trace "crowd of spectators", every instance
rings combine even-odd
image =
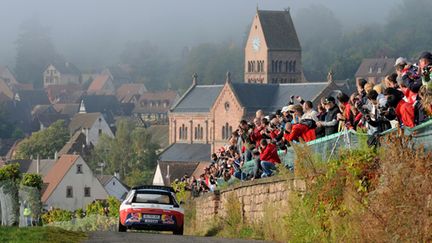
[[[224,183],[234,180],[253,180],[259,178],[272,176],[277,169],[276,165],[281,163],[290,170],[294,170],[292,161],[286,161],[287,148],[292,142],[309,141],[345,130],[365,131],[370,136],[369,145],[376,145],[377,137],[382,132],[388,129],[398,127],[413,127],[422,123],[431,118],[432,110],[432,74],[432,54],[424,51],[419,58],[418,64],[412,64],[402,57],[397,59],[395,65],[395,72],[387,76],[383,82],[376,84],[363,79],[357,80],[357,91],[351,94],[340,93],[335,97],[330,96],[322,99],[315,109],[313,102],[304,100],[299,96],[291,96],[287,105],[271,114],[264,114],[262,110],[258,110],[252,121],[242,120],[229,139],[227,145],[221,148],[211,156],[211,165],[205,168],[205,172],[199,178],[185,177],[181,180],[188,181],[188,188],[198,195],[202,192],[214,191],[220,183]],[[250,169],[244,168],[246,163],[255,165]]]

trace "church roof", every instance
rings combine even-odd
[[[223,85],[195,85],[185,93],[175,105],[171,109],[172,112],[209,112],[213,105],[216,99],[223,87]]]
[[[258,10],[258,14],[259,18],[264,34],[267,45],[270,50],[296,50],[300,51],[301,49],[300,43],[289,11],[280,11]]]
[[[159,158],[160,161],[181,162],[197,162],[210,161],[211,149],[211,144],[195,144],[177,143],[172,144],[162,152]]]
[[[231,86],[242,107],[246,108],[246,110],[255,112],[256,110],[261,109],[268,112],[277,110],[287,105],[292,95],[296,96],[300,96],[305,100],[310,100],[312,101],[330,84],[326,82],[319,82],[315,83],[299,83],[277,84],[267,84],[245,83],[231,83]]]

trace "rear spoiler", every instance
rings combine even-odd
[[[147,189],[163,190],[166,191],[175,193],[175,190],[171,187],[165,186],[149,185],[144,185],[140,186],[132,187],[132,190]]]

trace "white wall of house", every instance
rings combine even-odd
[[[112,131],[101,113],[99,117],[93,124],[89,129],[83,129],[84,134],[88,137],[89,142],[91,142],[95,146],[98,142],[101,134],[104,134],[114,139],[114,135]]]
[[[126,193],[127,195],[128,190],[127,188],[123,186],[123,185],[117,178],[113,176],[108,182],[105,186],[105,189],[110,196],[115,196],[117,199],[122,200],[122,198]]]
[[[43,75],[44,83],[44,87],[49,86],[47,85],[59,84],[61,79],[61,75],[59,71],[52,65],[49,65],[46,70],[45,70]]]
[[[96,178],[91,170],[84,160],[81,157],[75,161],[75,162],[55,189],[45,203],[46,207],[48,208],[52,207],[70,210],[75,210],[79,208],[85,208],[88,204],[97,199],[106,199],[108,196],[108,194],[102,185],[97,178]],[[72,197],[67,197],[67,188],[72,186]],[[90,187],[90,196],[85,196],[84,192],[86,187]],[[77,173],[77,165],[82,165],[82,173]]]
[[[163,186],[164,184],[163,177],[160,169],[159,162],[158,164],[154,175],[152,184],[155,185],[161,185]]]

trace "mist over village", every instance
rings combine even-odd
[[[0,17],[0,174],[0,242],[111,242],[126,241],[163,242],[368,242],[432,242],[432,80],[432,14],[432,2],[425,0],[348,1],[344,0],[201,1],[197,0],[125,1],[104,0],[86,1],[20,1],[0,0],[0,6],[5,10]],[[168,231],[174,234],[159,234],[158,231]]]

